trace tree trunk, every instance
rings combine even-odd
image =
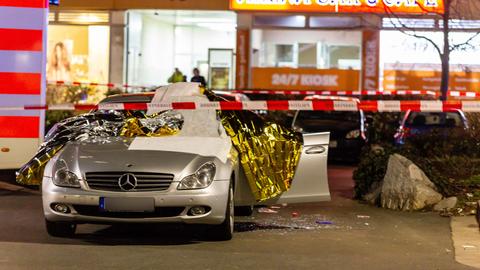
[[[450,55],[449,28],[450,8],[451,0],[445,0],[444,5],[445,3],[445,10],[443,16],[443,53],[440,55],[442,68],[441,83],[441,88],[440,86],[441,94],[441,100],[445,101],[448,97],[449,85],[449,75],[450,69],[449,65]]]
[[[441,60],[442,64],[441,65],[442,69],[441,78],[441,84],[440,88],[441,92],[441,100],[443,101],[447,100],[448,96],[449,88],[449,73],[450,69],[449,64],[449,55],[447,54],[442,54],[441,56]]]

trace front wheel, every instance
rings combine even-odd
[[[215,240],[224,241],[231,240],[233,236],[234,228],[234,194],[233,190],[232,183],[230,183],[229,192],[227,201],[225,219],[223,223],[219,225],[214,226],[214,228],[212,228],[212,235]]]
[[[72,223],[64,222],[54,222],[46,220],[45,219],[46,224],[46,228],[49,235],[56,237],[71,237],[75,234],[76,228],[76,224]]]

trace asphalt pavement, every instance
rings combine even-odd
[[[44,228],[40,195],[30,190],[16,189],[9,185],[0,186],[0,269],[214,269],[450,269],[473,269],[455,262],[450,227],[450,220],[428,212],[403,213],[376,208],[351,200],[353,183],[351,179],[352,167],[330,166],[329,173],[333,198],[331,202],[282,206],[273,210],[279,213],[256,213],[251,217],[236,219],[236,233],[233,240],[226,242],[212,242],[205,236],[204,229],[193,226],[151,225],[80,225],[74,240],[49,237]]]

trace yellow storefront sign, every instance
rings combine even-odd
[[[241,11],[272,11],[295,12],[323,12],[330,13],[334,12],[343,13],[386,13],[409,14],[443,13],[444,9],[443,0],[230,0],[230,9]]]
[[[384,90],[422,90],[439,91],[441,82],[441,72],[433,70],[384,70],[384,80],[383,82]],[[453,91],[480,91],[480,72],[476,71],[469,72],[461,71],[450,71],[450,77],[449,88]]]
[[[359,84],[360,70],[354,70],[327,69],[291,68],[260,68],[252,68],[252,86],[254,89],[289,90],[315,90],[338,91],[357,91],[359,88]]]

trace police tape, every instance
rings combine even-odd
[[[87,82],[67,81],[48,81],[47,83],[48,85],[59,86],[71,86],[86,87],[91,86],[89,87],[94,87],[101,86],[111,88],[127,88],[144,90],[152,87],[154,86],[141,86],[124,84],[110,83],[105,83]]]
[[[249,94],[284,95],[319,95],[342,96],[390,96],[417,95],[423,95],[436,97],[440,96],[440,92],[436,91],[424,90],[399,90],[371,91],[327,91],[317,90],[313,91],[307,90],[303,91],[293,90],[231,90],[232,93]],[[480,93],[472,91],[449,91],[448,94],[449,97],[467,97],[471,98],[480,97]]]
[[[275,95],[319,95],[342,96],[392,96],[399,95],[397,96],[410,95],[422,95],[439,97],[441,92],[429,90],[388,90],[380,91],[376,90],[350,91],[337,91],[315,90],[273,90],[263,89],[259,90],[253,89],[213,89],[213,91],[224,91],[234,93],[258,95],[258,94]],[[130,85],[126,84],[108,83],[84,82],[68,81],[48,81],[48,85],[61,86],[77,86],[84,87],[93,86],[91,87],[100,86],[111,88],[126,88],[142,90],[156,88],[152,85],[148,86]],[[448,91],[448,97],[462,97],[473,98],[480,97],[480,93],[473,91]]]
[[[314,90],[301,90],[303,91],[295,90],[230,90],[234,93],[249,94],[262,94],[273,95],[271,94],[280,95],[320,95],[343,96],[370,96],[393,95],[421,95],[440,96],[439,92],[434,91],[416,90],[407,90],[385,91],[336,91]]]
[[[251,101],[241,102],[229,101],[207,102],[172,102],[150,103],[108,103],[95,105],[91,104],[64,104],[29,106],[20,106],[0,107],[0,111],[43,110],[56,111],[60,110],[75,111],[106,110],[146,110],[150,109],[161,110],[222,110],[226,111],[231,110],[235,111],[246,110],[285,111],[359,111],[359,110],[371,112],[402,112],[406,111],[433,112],[442,112],[456,110],[461,110],[465,112],[480,112],[480,101],[409,101],[387,100],[372,101],[338,100],[314,100],[310,101],[288,100],[270,100],[266,101]]]

